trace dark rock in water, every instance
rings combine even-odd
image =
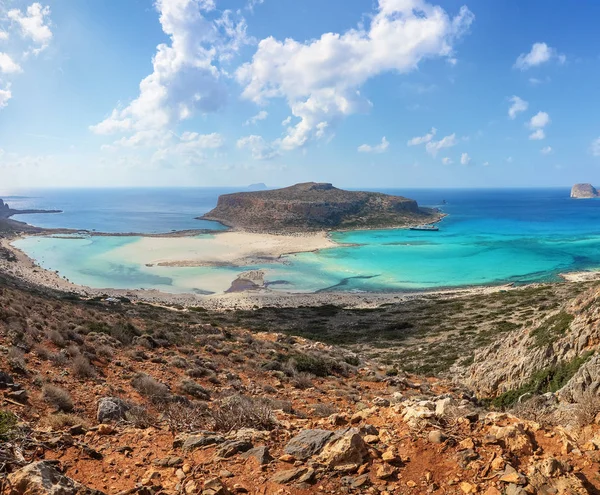
[[[599,194],[595,187],[588,183],[580,183],[576,184],[572,187],[571,194],[571,198],[583,199],[586,198],[594,198],[599,197]]]
[[[371,192],[341,190],[328,183],[311,183],[304,183],[281,189],[220,195],[216,208],[205,215],[201,219],[217,221],[232,227],[254,231],[275,232],[290,232],[323,231],[333,229],[385,228],[390,228],[429,223],[439,220],[444,215],[433,209],[419,207],[416,201],[403,197]]]

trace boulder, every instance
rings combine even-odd
[[[247,460],[252,459],[256,461],[260,465],[265,465],[271,462],[273,458],[270,454],[268,447],[264,446],[259,446],[242,453],[241,457]]]
[[[303,430],[286,445],[284,449],[285,454],[290,455],[299,460],[305,460],[316,454],[320,453],[330,439],[333,435],[333,432],[325,430],[315,429],[311,430]]]
[[[185,438],[181,444],[184,451],[190,451],[195,450],[202,447],[224,443],[225,439],[222,435],[216,434],[213,432],[202,432],[198,434],[191,435]],[[176,439],[174,442],[175,449],[180,443],[181,439]]]
[[[271,479],[272,482],[280,484],[284,484],[299,480],[302,477],[309,473],[309,467],[300,467],[297,468],[281,471],[275,474]]]
[[[228,458],[233,456],[239,453],[242,453],[252,449],[253,445],[251,442],[244,440],[230,440],[223,443],[219,448],[216,453],[216,457],[221,458]]]
[[[118,421],[126,419],[126,413],[130,410],[130,406],[122,399],[115,397],[105,397],[100,399],[99,398],[97,410],[97,421],[100,423],[106,423],[112,421]]]
[[[368,448],[358,430],[353,428],[343,431],[337,432],[334,438],[327,444],[319,457],[319,462],[323,463],[330,469],[343,472],[354,472],[364,463],[368,456]]]
[[[530,436],[523,422],[502,427],[500,426],[491,426],[489,433],[498,439],[506,450],[512,453],[524,455],[530,455],[534,452],[534,447]]]
[[[104,493],[87,487],[62,474],[56,467],[54,463],[46,461],[40,461],[28,465],[19,470],[8,475],[8,491],[6,495],[104,495]]]

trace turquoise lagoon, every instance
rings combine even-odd
[[[332,233],[332,237],[341,246],[315,253],[304,253],[288,256],[285,264],[253,265],[249,267],[204,267],[182,268],[147,266],[118,258],[119,247],[138,241],[138,237],[90,237],[71,239],[51,237],[35,237],[18,240],[15,245],[48,269],[55,270],[73,282],[98,288],[152,288],[170,292],[223,292],[238,274],[248,269],[264,269],[273,290],[301,292],[332,291],[399,291],[557,280],[560,272],[600,269],[600,200],[570,200],[568,188],[554,189],[484,190],[380,190],[385,192],[413,197],[422,205],[439,206],[449,215],[439,224],[440,232],[422,232],[406,230],[379,230]],[[118,228],[125,232],[135,231],[123,210]],[[212,203],[207,197],[203,189],[203,213],[215,203],[219,190],[212,190]],[[37,199],[36,206],[51,207],[56,203],[45,202],[43,196]],[[190,219],[176,218],[175,225],[194,225]],[[142,216],[142,224],[152,226],[152,220]],[[78,217],[77,224],[84,225],[87,219]],[[162,220],[163,230],[173,224]],[[46,222],[61,222],[57,216]],[[133,218],[141,219],[137,212]]]

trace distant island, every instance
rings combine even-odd
[[[260,191],[267,190],[268,188],[266,184],[262,183],[256,183],[249,185],[247,188],[248,191]]]
[[[580,199],[595,198],[600,196],[597,190],[592,184],[586,183],[578,183],[580,184],[575,184],[572,188],[570,197],[573,198]]]
[[[436,222],[442,218],[443,214],[435,209],[419,207],[416,201],[403,197],[371,192],[341,190],[328,183],[308,182],[276,190],[235,193],[219,196],[217,207],[200,218],[204,220],[212,220],[237,229],[262,232],[313,232],[330,230],[388,228],[398,228]]]

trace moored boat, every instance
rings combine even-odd
[[[434,225],[418,225],[420,226],[416,226],[410,227],[410,230],[421,231],[439,231],[438,227]]]

